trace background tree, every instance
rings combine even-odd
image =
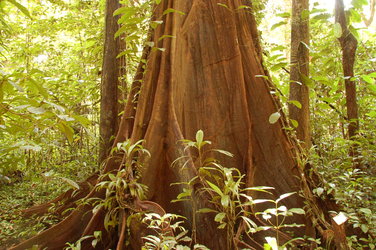
[[[307,84],[309,84],[309,49],[308,47],[310,43],[309,24],[309,0],[292,0],[292,7],[291,32],[291,57],[290,61],[291,65],[290,70],[290,74],[289,117],[297,122],[297,138],[303,142],[303,147],[309,149],[311,145],[310,124],[310,113],[309,88]]]
[[[105,30],[105,37],[103,59],[101,89],[100,131],[100,139],[99,162],[100,163],[107,157],[115,136],[117,132],[120,120],[119,115],[123,108],[122,103],[124,99],[126,88],[124,78],[126,73],[125,56],[117,57],[121,52],[125,50],[125,41],[122,36],[114,37],[120,27],[118,24],[119,16],[114,16],[114,12],[121,6],[118,0],[107,0],[106,3]]]
[[[357,40],[349,29],[344,8],[343,0],[336,0],[335,5],[335,12],[336,28],[339,32],[338,40],[339,40],[342,50],[342,60],[343,72],[345,81],[346,101],[347,114],[348,124],[348,137],[351,139],[355,139],[359,129],[359,120],[357,100],[356,93],[356,83],[354,79],[354,65],[356,57],[357,44],[358,44]],[[358,157],[358,153],[356,153],[356,147],[354,144],[350,150],[350,155],[354,157]]]
[[[370,14],[369,18],[365,18],[367,17],[364,15],[362,15],[365,25],[368,27],[371,25],[374,19],[375,12],[376,2],[375,0],[370,0]]]

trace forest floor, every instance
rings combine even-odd
[[[52,215],[48,215],[36,218],[37,217],[24,218],[22,215],[22,210],[47,201],[57,196],[66,186],[56,183],[47,182],[42,179],[35,179],[35,175],[33,179],[22,179],[24,180],[8,184],[0,184],[0,249],[5,249],[16,243],[33,235],[49,227],[57,221]]]

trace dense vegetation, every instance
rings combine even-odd
[[[59,219],[50,214],[37,218],[23,219],[20,210],[48,201],[70,188],[77,188],[78,183],[99,170],[98,157],[100,83],[103,47],[104,1],[88,0],[58,0],[28,1],[0,0],[0,248],[9,246],[53,225]],[[310,87],[310,104],[312,139],[312,147],[302,159],[321,175],[322,179],[312,191],[319,197],[334,196],[349,218],[349,223],[370,237],[361,241],[355,234],[347,239],[353,247],[360,249],[366,245],[374,250],[376,231],[376,190],[376,129],[375,125],[376,111],[376,29],[375,22],[366,27],[365,20],[372,1],[356,0],[346,7],[350,29],[358,41],[354,80],[357,86],[360,130],[356,138],[349,138],[347,131],[344,79],[342,68],[341,49],[337,40],[342,32],[334,21],[332,12],[313,2],[309,13],[311,30],[310,59],[310,77],[303,82]],[[274,94],[281,100],[283,110],[287,112],[289,85],[290,21],[291,17],[289,1],[256,1],[257,18],[261,32],[265,67],[270,71],[271,79],[276,87]],[[150,15],[150,3],[146,1],[123,1],[127,7],[119,12],[122,16],[119,22],[122,26],[117,35],[124,35],[127,46],[122,56],[126,55],[127,69],[124,78],[129,88],[144,46],[154,47],[154,44],[144,44],[147,36],[146,32]],[[285,128],[293,135],[293,128],[298,126],[297,121],[291,120]],[[348,153],[355,143],[358,154],[354,157]],[[158,21],[153,21],[150,26],[158,25]]]

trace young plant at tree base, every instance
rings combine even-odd
[[[96,231],[95,230],[94,235],[88,235],[81,238],[76,242],[74,243],[67,243],[67,247],[64,248],[64,250],[81,250],[81,245],[84,240],[90,239],[94,238],[93,239],[91,243],[93,248],[95,248],[98,242],[101,241],[102,233],[101,231]]]
[[[147,227],[153,230],[155,234],[142,237],[145,241],[144,245],[141,250],[152,249],[182,249],[180,250],[192,249],[186,245],[191,243],[192,239],[187,236],[188,232],[182,225],[185,219],[183,216],[168,213],[161,216],[161,215],[154,213],[145,213],[142,222],[149,226]],[[194,249],[206,250],[207,249],[204,245],[195,244],[193,248]]]
[[[134,206],[134,202],[136,201],[145,199],[145,194],[147,190],[146,186],[138,182],[139,176],[139,171],[142,166],[138,158],[143,155],[150,156],[149,152],[141,145],[142,141],[139,141],[132,145],[128,139],[127,141],[120,143],[110,152],[120,151],[126,156],[120,166],[120,170],[114,172],[110,172],[100,177],[101,181],[96,185],[96,191],[105,190],[105,196],[103,199],[99,198],[91,198],[82,200],[81,204],[87,203],[92,204],[93,208],[92,211],[95,215],[99,210],[104,209],[106,212],[104,220],[104,225],[106,230],[109,231],[111,227],[114,228],[118,225],[120,228],[120,222],[123,221],[122,217],[135,212],[139,212]],[[132,215],[128,216],[128,222]]]
[[[218,229],[226,229],[227,239],[227,250],[237,246],[241,239],[243,233],[251,238],[250,234],[263,230],[274,229],[276,232],[276,242],[279,243],[279,236],[281,228],[303,226],[295,224],[287,225],[283,224],[286,217],[295,214],[304,214],[304,210],[299,208],[288,209],[284,206],[279,206],[280,201],[290,196],[295,193],[282,194],[276,201],[267,199],[254,199],[248,194],[253,191],[271,193],[267,190],[275,189],[271,187],[255,187],[241,188],[245,184],[242,182],[243,176],[237,168],[228,168],[221,166],[215,158],[206,157],[209,152],[217,152],[232,157],[232,154],[223,150],[213,149],[206,151],[202,150],[205,145],[211,144],[211,142],[203,140],[204,133],[200,130],[196,133],[196,141],[186,140],[182,140],[186,146],[184,150],[189,148],[193,148],[197,150],[197,156],[194,160],[194,165],[197,171],[197,176],[193,177],[189,182],[179,183],[188,186],[188,188],[183,188],[183,192],[179,194],[176,201],[192,200],[193,222],[192,236],[195,237],[195,219],[196,213],[215,213],[214,220],[219,223]],[[194,195],[207,195],[212,207],[198,209],[194,201]],[[254,213],[254,204],[272,202],[275,206],[262,212]],[[251,218],[252,214],[256,219],[259,213],[268,218],[269,225],[258,226]],[[188,157],[183,155],[172,164],[176,164],[180,160]],[[275,217],[275,224],[269,221],[273,214]],[[188,164],[189,159],[182,164],[183,168]],[[242,225],[237,230],[236,225]],[[242,245],[247,245],[243,241]]]
[[[304,210],[300,208],[294,208],[288,209],[285,205],[280,205],[280,201],[296,193],[295,192],[283,194],[276,200],[266,200],[274,204],[274,207],[267,209],[262,212],[256,212],[255,215],[262,215],[262,218],[269,223],[270,227],[268,228],[273,228],[276,232],[276,236],[275,241],[278,246],[280,243],[280,230],[284,228],[299,227],[305,226],[302,224],[284,224],[285,220],[288,216],[292,216],[295,214],[305,214]],[[266,237],[268,243],[273,241],[271,237]],[[292,242],[290,241],[281,246],[284,247]],[[301,240],[303,238],[296,238],[291,241],[297,240]]]

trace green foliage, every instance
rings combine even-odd
[[[138,174],[142,165],[140,158],[144,156],[150,156],[149,152],[141,145],[142,141],[139,141],[132,145],[128,139],[124,143],[119,143],[113,151],[120,151],[126,155],[121,165],[122,169],[114,173],[110,172],[101,176],[101,180],[95,187],[96,190],[105,190],[105,196],[103,199],[99,198],[91,198],[87,200],[85,198],[82,202],[86,202],[93,203],[94,205],[92,210],[94,214],[101,209],[105,209],[106,213],[104,221],[104,225],[107,230],[118,225],[119,221],[120,212],[126,209],[131,209],[131,203],[136,199],[142,200],[146,198],[147,187],[137,181],[142,177]]]
[[[304,226],[296,224],[284,224],[286,217],[296,214],[305,214],[304,210],[300,208],[288,209],[280,202],[295,193],[282,194],[277,200],[267,199],[254,199],[251,195],[252,192],[261,192],[271,194],[272,187],[246,187],[242,181],[244,177],[237,168],[224,168],[215,158],[207,156],[210,152],[222,154],[232,157],[232,154],[226,151],[216,149],[204,150],[204,145],[210,145],[211,141],[205,141],[203,131],[199,130],[196,134],[196,141],[186,140],[181,140],[185,146],[184,152],[190,147],[197,151],[197,158],[193,160],[198,173],[188,182],[177,183],[188,187],[188,189],[183,189],[183,192],[179,194],[176,201],[181,201],[188,200],[192,202],[193,221],[193,227],[195,227],[195,221],[196,213],[215,213],[214,221],[218,223],[218,229],[225,229],[227,234],[227,249],[233,249],[233,241],[237,232],[236,225],[245,225],[244,234],[250,237],[252,233],[273,228],[276,232],[276,241],[279,245],[279,233],[281,229],[286,228]],[[204,197],[210,201],[210,207],[198,208],[194,199],[200,199],[200,197]],[[274,206],[261,212],[256,212],[255,205],[261,203],[272,203]],[[270,225],[258,225],[251,216],[259,219],[258,214]],[[174,163],[187,158],[183,156],[177,159]],[[195,228],[193,228],[193,239],[195,239]],[[189,159],[181,166],[186,166]]]
[[[55,218],[43,217],[38,219],[23,220],[17,211],[54,198],[60,193],[72,187],[77,188],[77,182],[82,180],[96,170],[97,130],[99,91],[98,87],[99,79],[98,74],[101,62],[102,47],[101,30],[103,26],[103,2],[95,1],[86,2],[74,1],[0,1],[0,175],[10,178],[10,183],[0,184],[1,200],[0,206],[4,208],[12,204],[7,210],[1,209],[1,220],[0,245],[7,246],[16,239],[27,238],[57,222]]]
[[[154,46],[154,44],[149,44],[147,40],[150,27],[155,28],[162,22],[155,20],[157,21],[150,22],[152,13],[151,8],[152,4],[151,1],[143,1],[139,2],[127,0],[122,1],[122,6],[114,12],[113,16],[119,16],[118,23],[120,26],[119,30],[116,32],[115,37],[121,37],[127,47],[116,57],[119,58],[124,57],[126,64],[126,74],[123,80],[125,80],[128,86],[130,86],[137,69],[141,56],[142,51],[144,46]]]
[[[0,58],[0,93],[0,173],[5,174],[18,170],[28,173],[40,173],[51,170],[64,174],[68,178],[72,175],[78,175],[80,179],[93,171],[92,167],[81,170],[78,166],[96,166],[95,153],[93,158],[88,152],[96,151],[95,133],[97,128],[94,122],[98,116],[98,106],[95,104],[99,98],[98,83],[98,71],[102,49],[100,31],[98,27],[103,25],[103,20],[100,16],[101,3],[97,2],[83,5],[75,1],[69,3],[44,1],[40,3],[28,2],[27,10],[24,3],[13,1],[4,2],[13,4],[16,8],[2,2],[1,11],[7,14],[1,16],[4,20],[5,33],[1,32],[1,41],[6,47]],[[25,15],[34,17],[25,19]]]
[[[87,235],[82,237],[77,241],[74,243],[69,243],[65,244],[68,245],[63,249],[66,250],[81,250],[81,245],[83,241],[88,239],[92,239],[92,240],[91,244],[93,248],[95,248],[98,242],[101,241],[102,233],[101,231],[95,231],[93,235]]]
[[[66,189],[69,188],[58,180],[52,180],[47,183],[42,176],[34,176],[31,178],[24,177],[21,179],[11,175],[10,179],[12,183],[4,185],[0,182],[0,205],[1,209],[0,216],[0,246],[9,246],[15,243],[20,239],[24,239],[29,238],[37,233],[42,231],[54,224],[56,224],[59,220],[53,213],[40,217],[23,218],[20,210],[28,208],[33,205],[42,203],[53,199]]]
[[[168,213],[161,216],[161,215],[154,213],[145,213],[142,222],[150,229],[154,231],[154,234],[151,234],[144,237],[145,243],[142,248],[143,250],[150,249],[192,249],[186,245],[191,242],[191,238],[187,236],[188,232],[182,224],[184,223],[184,217],[177,215]],[[202,248],[198,248],[194,247],[194,249],[204,249]]]

